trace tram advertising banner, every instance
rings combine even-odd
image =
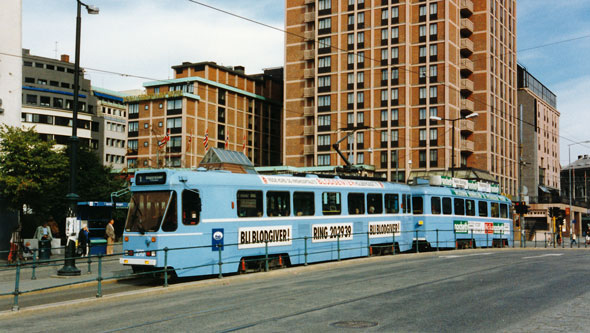
[[[335,224],[312,224],[312,243],[323,242],[335,242],[339,239],[340,241],[349,240],[353,240],[353,223],[339,223]]]
[[[286,226],[275,226],[253,227],[249,227],[239,228],[238,233],[238,249],[260,248],[265,246],[268,241],[268,247],[275,246],[286,246],[292,244],[292,225]]]
[[[485,223],[483,222],[469,221],[469,231],[472,232],[474,233],[472,234],[485,234]]]
[[[381,222],[369,222],[369,238],[374,238],[393,237],[395,232],[395,236],[401,236],[401,221],[383,221]]]
[[[510,231],[510,227],[508,223],[493,223],[489,222],[469,221],[454,221],[454,227],[455,233],[460,234],[465,234],[469,233],[478,234],[508,234]]]
[[[454,223],[454,227],[455,233],[460,234],[467,234],[469,230],[469,226],[468,221],[459,221],[455,220]]]

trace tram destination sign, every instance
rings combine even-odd
[[[165,184],[166,182],[166,173],[164,172],[158,172],[154,173],[140,173],[136,175],[135,184],[138,185],[156,185]]]

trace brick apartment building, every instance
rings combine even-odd
[[[504,193],[515,194],[517,187],[516,32],[516,1],[434,0],[287,0],[286,5],[285,79],[285,126],[283,164],[294,166],[340,165],[344,163],[330,146],[351,133],[351,140],[342,141],[340,149],[349,154],[354,163],[375,165],[377,175],[390,179],[407,180],[415,175],[440,174],[451,168],[451,151],[455,147],[455,168],[473,168],[487,171],[497,179]],[[451,142],[453,126],[455,130],[455,142]],[[432,115],[444,120],[431,120]]]
[[[196,167],[205,154],[204,140],[207,134],[208,147],[215,147],[244,152],[254,165],[279,165],[281,161],[281,133],[283,86],[283,68],[267,69],[262,74],[246,75],[242,66],[224,67],[213,62],[185,63],[172,67],[175,72],[175,79],[143,83],[147,93],[142,95],[125,97],[125,101],[128,105],[127,169],[158,167]],[[167,133],[170,133],[166,142]]]

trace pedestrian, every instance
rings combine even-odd
[[[114,221],[112,218],[108,223],[106,227],[106,231],[105,232],[107,240],[107,245],[106,254],[108,255],[112,255],[113,253],[113,245],[115,241]]]
[[[47,221],[37,228],[34,237],[38,240],[39,258],[43,260],[44,259],[49,259],[51,254],[51,241],[53,238],[52,234],[51,229],[48,224],[48,221]]]
[[[54,219],[53,216],[49,216],[48,221],[47,223],[51,230],[53,238],[59,239],[60,238],[61,238],[59,227],[57,223]]]
[[[78,239],[78,243],[77,254],[82,257],[86,256],[88,252],[89,236],[89,231],[87,225],[84,225],[80,231],[79,230]]]
[[[572,231],[571,246],[574,246],[572,245],[577,244],[576,240],[576,236],[575,232]]]

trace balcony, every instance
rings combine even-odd
[[[461,153],[473,153],[474,151],[474,142],[469,140],[462,140],[460,145]]]
[[[304,22],[306,23],[310,23],[315,21],[315,12],[309,12],[304,14]]]
[[[473,73],[474,69],[474,65],[472,60],[468,59],[461,59],[460,68],[461,74],[467,76]]]
[[[304,60],[314,60],[315,56],[315,50],[305,50],[304,53]]]
[[[460,81],[460,85],[461,93],[464,94],[468,94],[466,95],[473,93],[474,89],[474,84],[472,80],[468,79],[461,79]]]
[[[468,17],[472,15],[474,11],[474,9],[473,2],[470,0],[461,0],[460,8],[461,14],[464,17]]]
[[[460,31],[462,36],[467,37],[473,34],[474,29],[474,25],[472,21],[470,19],[466,18],[460,20]]]
[[[459,124],[461,132],[469,133],[473,133],[474,131],[474,121],[470,119],[461,119],[459,122]]]
[[[304,110],[304,116],[313,116],[315,115],[314,108],[313,106],[307,106],[309,107],[304,107],[303,112]]]
[[[468,39],[464,38],[461,38],[460,43],[460,49],[461,53],[464,57],[468,57],[469,56],[473,53],[474,47],[474,45],[472,41]]]
[[[310,31],[306,31],[304,32],[304,36],[307,41],[314,41],[316,35],[314,30]]]
[[[304,77],[305,79],[309,79],[313,78],[315,74],[315,69],[313,68],[309,68],[311,69],[304,69]]]
[[[305,0],[304,3],[304,4],[308,5],[316,3],[315,2],[315,0]]]
[[[314,153],[314,146],[312,145],[304,145],[304,155],[313,155]]]
[[[474,111],[474,102],[470,100],[466,99],[461,99],[461,111],[469,111],[469,113],[473,113]]]
[[[313,136],[314,134],[314,127],[312,126],[304,126],[304,135],[307,136]]]
[[[315,93],[315,89],[313,87],[311,88],[304,88],[304,97],[309,98],[314,97]]]

